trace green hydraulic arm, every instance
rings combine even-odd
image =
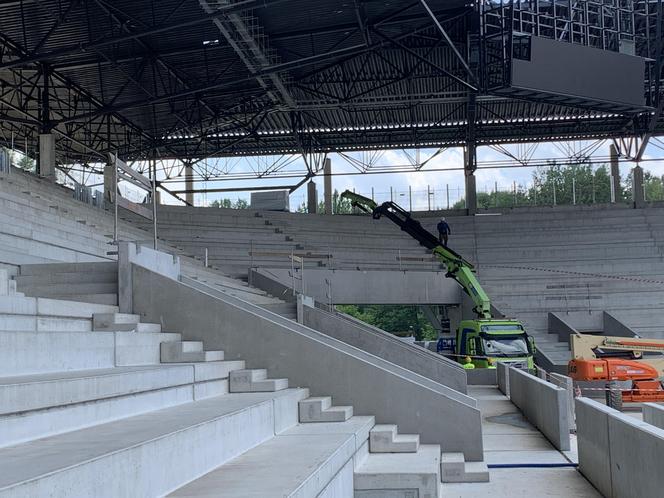
[[[452,278],[461,285],[463,289],[472,300],[474,304],[473,310],[480,319],[491,319],[491,304],[488,296],[481,286],[475,275],[474,266],[460,255],[448,247],[440,243],[437,237],[432,234],[421,225],[419,221],[412,218],[410,213],[406,211],[395,203],[390,201],[379,205],[373,200],[350,191],[346,191],[341,194],[341,198],[349,199],[352,206],[372,215],[373,219],[379,219],[383,216],[387,217],[422,245],[433,252],[445,265],[447,269],[446,277]]]

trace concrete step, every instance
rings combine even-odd
[[[273,393],[229,394],[147,413],[121,420],[0,449],[0,459],[3,463],[3,470],[0,474],[0,497],[50,496],[54,498],[73,496],[93,496],[100,498],[126,496],[163,496],[253,448],[296,423],[297,403],[308,391],[300,389],[291,389]]]
[[[273,379],[267,378],[267,371],[264,369],[245,369],[231,372],[230,377],[230,391],[235,393],[260,392],[270,392],[282,390],[288,388],[288,379],[283,378]]]
[[[243,360],[202,364],[163,365],[115,368],[11,377],[0,379],[0,396],[6,403],[0,416],[0,446],[7,446],[64,432],[70,431],[180,404],[228,393],[228,377],[231,370],[244,367]]]
[[[117,262],[100,262],[98,263],[64,263],[42,264],[34,264],[22,265],[20,271],[20,276],[35,275],[70,273],[108,273],[117,272]]]
[[[421,445],[416,453],[370,453],[363,462],[356,467],[354,474],[354,498],[389,497],[405,497],[409,496],[439,498],[441,494],[440,459],[441,453],[439,445]]]
[[[93,330],[98,331],[131,331],[151,333],[158,333],[162,330],[160,324],[150,323],[140,323],[140,316],[131,314],[117,313],[111,314],[97,314],[93,315]]]
[[[117,293],[99,294],[68,294],[54,293],[51,295],[44,295],[44,293],[39,293],[38,297],[46,297],[57,300],[63,300],[93,304],[97,304],[109,306],[118,306],[118,298]]]
[[[322,397],[312,397],[300,402],[299,407],[299,417],[300,423],[336,422],[344,422],[353,416],[353,406],[332,406],[332,398],[328,396]]]
[[[370,431],[369,450],[372,453],[414,453],[418,451],[419,447],[419,435],[399,435],[397,425],[393,424],[383,424],[377,425]]]
[[[95,313],[114,313],[118,311],[117,306],[109,305],[103,305],[92,303],[78,302],[45,298],[39,298],[20,296],[15,295],[13,296],[0,296],[0,313],[19,315],[33,315],[55,317],[80,318],[91,319]]]
[[[291,428],[167,496],[194,498],[213,497],[224,498],[251,497],[353,497],[353,457],[367,441],[369,430],[374,424],[374,417],[354,417],[345,422],[310,425],[301,425]],[[260,478],[255,477],[260,468]]]
[[[46,316],[24,315],[0,314],[0,331],[48,331],[52,332],[56,331],[67,332],[87,332],[91,331],[91,319],[81,318],[51,317]]]
[[[202,341],[175,341],[161,344],[161,363],[179,363],[198,362],[221,361],[224,359],[224,351],[204,351]]]
[[[484,462],[466,462],[463,453],[442,453],[441,458],[441,476],[442,482],[447,483],[478,482],[489,482],[489,472],[487,466]]]

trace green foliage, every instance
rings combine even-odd
[[[408,336],[412,335],[418,340],[437,340],[437,332],[424,316],[417,306],[381,305],[338,305],[337,309],[369,324],[376,327],[399,336]]]
[[[341,198],[341,194],[336,190],[334,190],[332,198],[332,210],[334,214],[350,214],[354,212],[350,200]],[[303,202],[295,211],[299,213],[307,213],[308,211],[307,203]],[[325,208],[324,199],[318,202],[317,212],[322,214],[325,213]]]
[[[22,155],[21,158],[18,163],[18,167],[27,171],[34,171],[36,167],[36,165],[35,161],[28,156],[26,155]]]
[[[247,209],[249,206],[248,202],[244,199],[238,199],[234,202],[229,199],[225,198],[220,200],[214,200],[213,202],[209,203],[209,207],[221,208],[232,209]]]
[[[606,166],[602,166],[594,170],[590,164],[580,164],[564,166],[553,163],[549,167],[538,168],[533,174],[533,186],[526,190],[517,186],[516,190],[493,192],[478,192],[477,196],[478,208],[485,209],[495,207],[505,207],[535,205],[553,205],[555,200],[555,204],[573,204],[574,200],[579,204],[607,203],[611,201],[611,188],[610,173]],[[664,199],[664,177],[658,178],[646,172],[644,178],[647,199]],[[631,175],[620,187],[618,202],[631,199]],[[464,209],[466,200],[462,199],[453,204],[452,209]]]

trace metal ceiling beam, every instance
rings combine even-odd
[[[462,65],[465,70],[468,74],[473,82],[477,82],[477,77],[471,69],[468,63],[459,51],[445,29],[440,22],[433,11],[429,6],[426,0],[420,0],[422,5],[432,20],[437,29],[438,29],[453,52]]]
[[[38,62],[46,61],[68,55],[79,54],[94,49],[98,49],[119,44],[127,41],[138,40],[147,37],[187,27],[203,24],[232,12],[237,12],[259,8],[264,8],[289,1],[290,0],[244,0],[232,4],[228,4],[211,14],[207,14],[188,21],[181,21],[153,27],[138,31],[131,32],[118,36],[102,38],[86,43],[73,44],[64,48],[47,52],[27,55],[19,59],[5,63],[0,65],[0,69],[23,66]]]

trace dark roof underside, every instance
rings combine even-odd
[[[15,143],[36,151],[38,133],[52,131],[57,134],[58,161],[94,161],[115,149],[129,159],[149,157],[156,150],[160,157],[197,158],[209,156],[269,154],[463,144],[468,138],[468,72],[420,1],[377,0],[41,0],[37,2],[0,0],[0,141]],[[474,136],[479,144],[505,142],[633,136],[647,125],[647,119],[621,109],[574,107],[574,103],[537,100],[527,96],[499,96],[480,91],[477,98]],[[474,13],[466,1],[426,0],[429,7],[459,53],[464,55]]]

